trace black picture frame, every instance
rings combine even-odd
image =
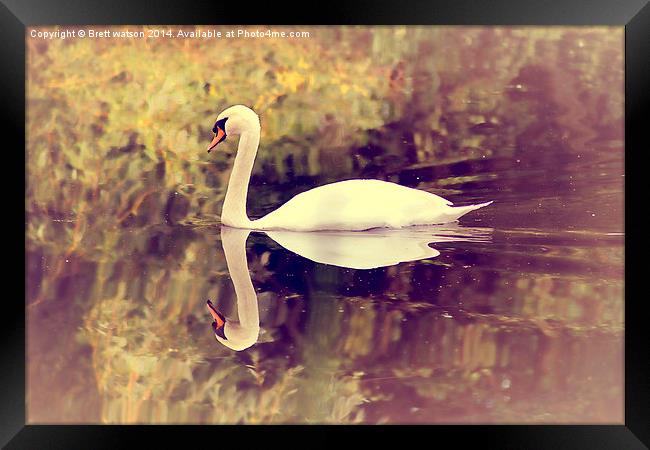
[[[0,111],[6,130],[3,140],[4,156],[18,180],[5,181],[8,193],[13,194],[14,183],[25,182],[19,149],[25,140],[25,27],[36,25],[126,24],[340,24],[557,25],[616,25],[625,27],[626,240],[634,245],[626,245],[625,368],[625,424],[605,426],[572,425],[554,426],[439,426],[431,430],[416,427],[438,441],[442,436],[461,446],[468,439],[479,439],[478,444],[488,448],[605,448],[620,449],[647,448],[650,442],[650,404],[647,338],[640,277],[644,233],[641,224],[630,219],[643,205],[642,165],[636,162],[647,148],[643,124],[648,112],[650,84],[650,7],[645,0],[597,1],[579,0],[518,2],[510,0],[486,1],[473,0],[423,1],[328,2],[315,6],[279,8],[277,2],[251,3],[196,1],[190,4],[168,0],[156,2],[114,0],[110,2],[75,0],[0,0],[1,85],[3,104]],[[0,444],[10,448],[118,448],[132,442],[144,430],[148,444],[170,442],[171,437],[179,435],[193,441],[201,437],[217,446],[250,433],[246,427],[228,427],[227,432],[219,433],[205,427],[63,426],[25,425],[25,305],[18,294],[4,298],[2,364],[0,372],[1,414]],[[299,427],[303,430],[322,436],[322,443],[338,443],[337,431],[351,432],[350,427]],[[287,430],[264,426],[255,429],[265,439],[281,442]],[[19,270],[20,244],[9,237],[6,241],[18,256],[7,260],[9,269]],[[386,428],[361,426],[353,431],[383,436]],[[16,199],[15,213],[7,212],[19,228],[21,201]],[[9,145],[7,137],[14,135],[15,145]],[[394,430],[412,432],[402,427],[387,427]],[[11,280],[20,278],[6,275]]]

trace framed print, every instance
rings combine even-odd
[[[161,5],[155,10],[136,4],[6,2],[2,7],[6,102],[3,119],[19,141],[5,153],[24,164],[25,293],[7,300],[14,322],[5,329],[6,444],[8,448],[120,446],[143,430],[123,425],[151,425],[163,440],[174,430],[160,425],[310,425],[299,430],[326,434],[342,428],[317,425],[376,425],[344,428],[381,434],[379,425],[426,425],[461,442],[468,432],[502,448],[549,448],[571,441],[571,448],[643,448],[647,443],[647,361],[635,271],[641,246],[627,241],[642,235],[628,217],[643,205],[632,159],[641,153],[642,122],[647,105],[649,7],[634,0],[617,5],[495,3],[490,9],[470,1],[451,4],[416,2],[402,8],[390,3],[335,5],[318,17],[292,17],[264,5]],[[228,427],[231,440],[252,428]],[[278,427],[254,427],[271,437]]]

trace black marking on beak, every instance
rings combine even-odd
[[[223,130],[225,137],[225,124],[228,119],[227,117],[216,121],[212,129],[212,132],[216,134],[218,130],[219,129]]]
[[[212,130],[215,135],[208,147],[207,152],[209,153],[221,142],[226,139],[227,135],[225,129],[225,123],[228,118],[224,118],[215,122],[214,126],[213,126]]]
[[[216,322],[212,322],[212,327],[215,334],[216,335],[225,340],[227,340],[227,338],[224,333],[225,325],[219,328]]]

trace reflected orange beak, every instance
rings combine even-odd
[[[216,329],[222,328],[225,324],[225,319],[214,307],[211,301],[209,299],[207,302],[207,307],[214,320],[216,324]]]
[[[218,130],[210,144],[207,149],[208,153],[210,153],[213,148],[217,146],[217,145],[225,134],[225,132],[220,128],[218,128]]]

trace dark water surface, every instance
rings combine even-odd
[[[490,61],[491,53],[473,53],[449,62],[450,72],[473,66],[473,78],[414,81],[413,106],[428,114],[401,112],[383,126],[366,131],[365,144],[344,146],[333,157],[326,144],[333,135],[331,129],[305,145],[317,147],[320,171],[309,171],[293,152],[279,161],[268,157],[283,144],[262,145],[249,190],[249,215],[259,218],[296,194],[314,186],[349,178],[378,178],[437,193],[459,205],[495,200],[493,204],[444,226],[366,233],[285,234],[222,230],[218,220],[220,203],[199,214],[188,183],[156,194],[144,175],[123,172],[143,187],[117,213],[102,209],[107,196],[88,194],[82,211],[40,206],[36,190],[29,206],[30,231],[27,238],[28,421],[37,423],[623,423],[624,275],[622,72],[622,37],[572,30],[553,42],[540,39],[532,63],[497,67],[508,81],[494,88],[472,61]],[[206,302],[209,298],[226,319],[230,346],[247,347],[238,352],[216,340]],[[197,146],[204,164],[229,166],[232,156],[208,156]],[[415,104],[435,84],[435,106]],[[498,45],[486,31],[484,50]],[[553,64],[543,64],[549,53],[556,56]]]

